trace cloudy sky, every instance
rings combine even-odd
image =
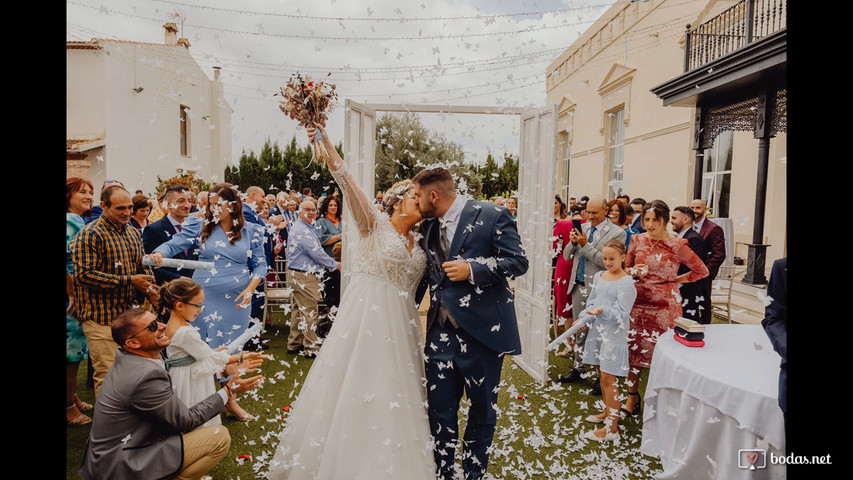
[[[67,0],[66,39],[112,38],[145,42],[163,42],[163,22],[175,21],[191,44],[190,52],[210,78],[213,66],[221,66],[226,98],[234,110],[232,117],[233,159],[238,160],[242,150],[259,151],[266,138],[286,144],[294,134],[301,145],[308,142],[303,130],[280,112],[275,94],[293,73],[310,73],[317,79],[331,73],[330,81],[336,83],[342,106],[331,114],[328,126],[335,142],[343,137],[343,99],[366,103],[392,103],[529,107],[545,107],[545,68],[603,13],[615,0],[411,0],[318,0],[311,2],[288,0],[110,0]],[[483,162],[488,151],[497,156],[518,151],[518,116],[421,114],[425,124],[465,147],[467,160]]]

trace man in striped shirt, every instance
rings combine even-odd
[[[70,245],[74,268],[75,292],[75,308],[88,342],[94,372],[93,376],[96,396],[105,377],[114,360],[118,345],[112,340],[111,327],[113,319],[122,312],[140,303],[139,291],[147,296],[155,306],[158,300],[158,293],[152,269],[141,265],[144,250],[140,233],[134,228],[128,228],[133,206],[130,195],[122,186],[111,186],[102,190],[100,203],[103,213],[97,220],[88,224],[75,236]]]

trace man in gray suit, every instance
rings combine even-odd
[[[608,241],[616,239],[625,242],[627,237],[625,230],[615,225],[607,219],[608,210],[606,199],[600,196],[595,196],[588,201],[586,209],[587,213],[587,222],[581,225],[583,231],[573,230],[571,234],[571,244],[564,249],[563,253],[565,260],[573,260],[572,273],[569,278],[567,289],[571,293],[573,318],[577,319],[585,308],[595,274],[605,268],[602,258],[601,250]],[[586,372],[582,360],[582,352],[588,329],[583,329],[576,334],[575,339],[574,367],[567,375],[559,377],[560,381],[566,383],[576,382],[582,379],[581,374]],[[600,386],[592,393],[600,395]]]
[[[175,396],[161,353],[170,343],[165,324],[159,323],[154,313],[138,308],[132,308],[122,313],[112,322],[111,333],[118,346],[115,360],[102,385],[96,404],[93,425],[88,439],[80,474],[85,479],[159,479],[164,478],[199,479],[217,464],[229,451],[231,435],[223,425],[196,428],[223,411],[229,395],[258,388],[262,375],[241,380],[236,374],[217,392],[190,408]]]

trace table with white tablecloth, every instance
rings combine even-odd
[[[664,472],[655,478],[701,479],[764,478],[786,478],[785,465],[771,465],[771,454],[784,457],[785,445],[784,420],[777,398],[780,359],[760,325],[744,325],[712,324],[706,326],[704,347],[688,347],[676,341],[671,330],[661,335],[655,348],[644,398],[642,438],[642,453],[660,458]],[[739,467],[739,449],[758,449],[765,451],[766,467],[753,470]],[[741,460],[741,465],[751,465]]]

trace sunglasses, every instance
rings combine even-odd
[[[158,330],[159,326],[159,321],[156,319],[149,324],[145,327],[130,337],[126,338],[128,340],[138,335],[147,329],[151,332],[155,332]]]

